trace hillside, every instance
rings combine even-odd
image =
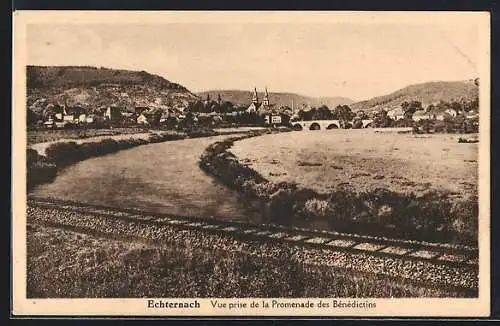
[[[331,108],[333,108],[340,104],[349,104],[353,102],[351,99],[340,97],[326,97],[314,98],[292,93],[269,92],[270,103],[276,105],[277,107],[284,106],[292,107],[292,100],[296,108],[305,105],[309,104],[312,106],[316,106],[324,104]],[[208,93],[210,98],[216,100],[219,93],[223,101],[229,101],[236,105],[248,105],[252,102],[253,91],[233,90],[212,90],[197,93],[197,95],[203,99],[205,99]],[[261,100],[264,96],[264,92],[258,92],[259,100]]]
[[[349,106],[355,111],[360,110],[369,111],[384,108],[390,109],[400,107],[402,102],[416,100],[422,102],[423,107],[439,102],[441,100],[446,101],[459,100],[463,98],[470,100],[478,96],[478,89],[472,80],[469,81],[433,82],[411,85],[387,95],[375,97],[364,101],[354,103]]]
[[[92,110],[101,106],[119,106],[123,108],[132,108],[136,106],[168,106],[181,108],[198,98],[181,85],[169,81],[159,76],[142,71],[119,70],[113,69],[82,66],[59,66],[55,67],[27,66],[27,104],[36,112],[41,110],[50,103],[55,104],[79,105]]]

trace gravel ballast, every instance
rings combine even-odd
[[[142,218],[136,221],[124,220],[94,213],[86,213],[56,208],[41,207],[28,204],[28,223],[42,223],[63,228],[72,229],[81,232],[114,238],[131,239],[139,238],[162,243],[167,243],[200,248],[217,248],[229,251],[243,252],[262,257],[272,257],[285,250],[292,250],[294,259],[305,265],[318,265],[344,269],[360,272],[385,275],[392,278],[400,278],[412,282],[447,288],[459,288],[465,291],[476,292],[478,285],[478,271],[475,265],[459,267],[433,263],[429,261],[394,257],[381,257],[364,252],[350,252],[336,251],[334,246],[330,249],[312,248],[297,245],[288,241],[265,242],[253,240],[244,241],[233,236],[229,233],[215,233],[208,229],[202,227],[185,229],[182,225],[144,223]]]

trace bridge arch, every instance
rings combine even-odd
[[[339,125],[336,124],[336,123],[333,123],[329,124],[326,128],[327,130],[334,129],[339,129]]]
[[[310,125],[309,130],[320,130],[321,128],[320,124],[316,122],[314,122]]]
[[[362,120],[363,128],[366,128],[373,127],[373,123],[372,125],[373,120],[371,119],[365,119],[367,120]]]
[[[303,130],[303,126],[299,123],[297,123],[293,125],[293,129],[296,131],[300,131]]]

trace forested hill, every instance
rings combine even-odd
[[[354,102],[351,99],[343,97],[320,97],[318,98],[310,97],[294,93],[274,92],[269,92],[270,103],[275,105],[277,107],[285,106],[292,107],[292,102],[295,107],[300,107],[303,105],[317,106],[326,105],[331,108],[333,108],[340,104],[349,104]],[[235,90],[212,90],[197,93],[198,96],[204,99],[209,95],[211,99],[215,100],[219,94],[223,101],[228,101],[236,105],[248,105],[251,103],[253,95],[253,91]],[[258,92],[259,102],[264,98],[264,92]]]
[[[122,70],[84,66],[27,66],[27,85],[28,107],[37,108],[37,104],[44,103],[75,105],[79,105],[91,108],[95,107],[115,105],[125,107],[161,105],[166,105],[174,107],[187,106],[189,102],[194,102],[198,98],[182,85],[172,82],[160,76],[141,71]]]
[[[442,101],[450,102],[455,100],[459,101],[462,99],[469,101],[478,96],[478,88],[472,79],[465,81],[448,81],[430,82],[411,85],[398,90],[390,94],[376,97],[364,101],[353,103],[349,106],[354,110],[365,110],[390,109],[400,107],[401,103],[405,101],[420,101],[424,107]]]

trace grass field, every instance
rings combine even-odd
[[[458,143],[456,135],[445,134],[419,135],[388,133],[375,133],[371,130],[334,130],[315,132],[309,131],[267,135],[261,137],[251,138],[236,142],[230,151],[236,155],[241,163],[245,163],[268,179],[273,182],[288,181],[326,194],[340,186],[352,188],[356,191],[370,191],[376,188],[383,188],[400,193],[412,192],[418,195],[431,190],[440,190],[449,193],[451,197],[459,199],[477,195],[478,169],[478,143]]]
[[[93,298],[116,297],[122,298],[139,297],[362,297],[458,297],[475,295],[472,293],[412,283],[411,280],[358,272],[326,266],[302,264],[287,247],[247,244],[236,241],[227,242],[226,247],[212,246],[199,247],[192,244],[204,241],[197,237],[187,242],[181,240],[163,244],[159,244],[123,239],[115,239],[28,223],[28,238],[27,257],[28,261],[27,294],[28,298]]]

